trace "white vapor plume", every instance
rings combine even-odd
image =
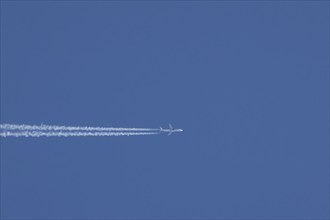
[[[25,131],[29,130],[42,131],[99,131],[103,132],[118,131],[157,131],[160,129],[146,128],[124,128],[104,127],[96,127],[76,126],[68,126],[48,125],[32,125],[20,124],[22,125],[14,124],[0,124],[0,129],[5,130],[21,130]]]
[[[14,132],[10,131],[6,131],[0,132],[0,136],[3,137],[77,137],[81,136],[85,137],[98,136],[96,137],[105,136],[126,136],[147,135],[155,135],[159,133],[155,132],[77,132],[57,131],[31,131],[27,130],[29,131],[17,131],[19,132],[14,131]]]
[[[44,125],[37,125],[15,124],[0,124],[0,137],[74,137],[109,136],[126,136],[149,135],[154,135],[159,134],[159,129],[145,128],[125,128],[103,127],[94,127],[72,126]]]

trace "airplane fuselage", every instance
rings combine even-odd
[[[184,130],[182,129],[172,129],[174,128],[170,125],[168,126],[171,128],[167,129],[163,129],[161,126],[159,130],[161,132],[165,132],[169,134],[167,135],[172,135],[170,134],[177,132],[181,132]]]

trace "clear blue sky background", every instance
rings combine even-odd
[[[329,215],[329,1],[255,2],[198,1],[160,2],[72,1],[64,2],[15,1],[1,1],[1,123],[10,123],[137,127],[165,127],[169,123],[185,131],[180,134],[137,137],[45,138],[1,138],[1,218],[90,218],[285,218],[326,219]]]

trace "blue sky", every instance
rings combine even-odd
[[[166,127],[169,122],[185,131],[179,134],[136,137],[45,138],[1,138],[1,219],[36,219],[73,218],[77,219],[152,218],[277,219],[329,219],[329,1],[267,1],[263,2],[251,1],[172,1],[168,2],[132,1],[59,1],[1,1],[1,123],[137,127]]]

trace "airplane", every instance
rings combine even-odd
[[[164,129],[161,127],[160,126],[159,132],[168,132],[168,135],[166,136],[168,136],[175,132],[181,132],[184,130],[182,129],[173,129],[172,125],[170,123],[169,125],[169,129]]]

